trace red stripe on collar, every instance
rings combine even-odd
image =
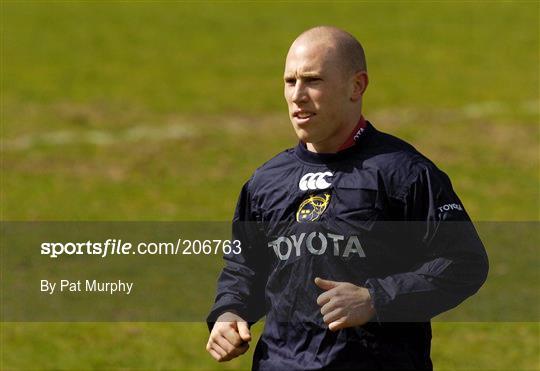
[[[338,152],[346,149],[353,146],[357,141],[362,134],[367,124],[363,116],[361,116],[356,126],[352,131],[351,134],[347,140],[339,147]]]

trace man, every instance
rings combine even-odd
[[[446,175],[410,145],[396,138],[378,131],[362,117],[362,98],[369,82],[363,48],[352,35],[332,27],[316,27],[301,34],[293,43],[287,55],[284,77],[284,93],[293,127],[300,141],[297,147],[281,153],[260,167],[243,187],[233,222],[233,237],[242,242],[242,253],[225,255],[226,265],[219,278],[216,301],[208,318],[210,335],[206,350],[218,361],[227,361],[246,352],[251,338],[249,325],[266,315],[265,327],[254,354],[253,369],[285,370],[324,369],[431,369],[430,351],[431,331],[429,320],[436,315],[457,305],[479,289],[487,275],[487,256],[470,220]]]

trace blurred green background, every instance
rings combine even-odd
[[[285,54],[292,40],[305,29],[322,23],[347,29],[361,40],[367,53],[370,84],[364,100],[365,116],[379,128],[410,141],[448,174],[474,221],[539,221],[539,2],[523,2],[88,2],[5,1],[1,1],[1,220],[229,220],[241,186],[256,167],[280,151],[295,144],[282,95],[282,72]],[[251,354],[226,364],[216,364],[204,350],[208,330],[202,323],[1,323],[1,369],[249,369]],[[536,323],[435,323],[432,355],[436,369],[540,369],[540,326]],[[519,247],[509,246],[514,257]],[[492,266],[492,278],[500,272]],[[498,256],[509,252],[490,251]],[[529,263],[530,273],[538,267]]]

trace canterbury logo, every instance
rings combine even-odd
[[[329,188],[332,185],[325,180],[325,177],[332,177],[334,173],[330,172],[325,172],[323,173],[309,173],[304,175],[301,179],[299,183],[299,187],[301,191],[314,190],[320,190]]]

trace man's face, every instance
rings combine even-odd
[[[350,104],[351,82],[341,70],[334,51],[323,45],[312,42],[302,42],[297,45],[293,44],[287,56],[284,77],[284,95],[288,105],[289,115],[295,131],[300,140],[324,147],[329,143],[333,143],[338,135],[344,128],[347,122],[347,114]]]

